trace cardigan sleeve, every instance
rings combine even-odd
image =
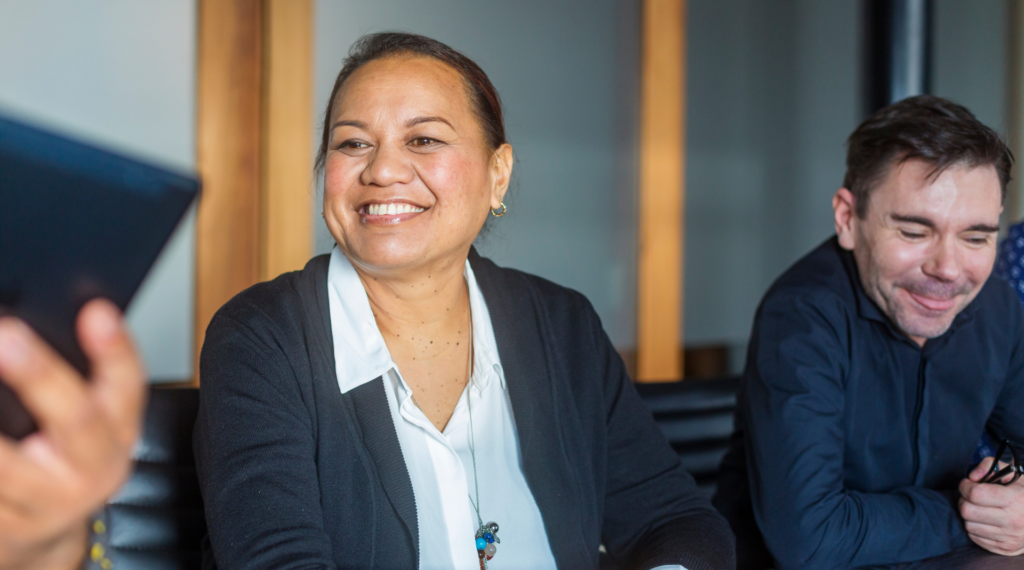
[[[708,497],[698,489],[693,479],[685,470],[633,386],[622,361],[601,326],[598,317],[588,305],[598,363],[603,373],[603,386],[606,409],[607,441],[607,473],[602,540],[610,556],[623,568],[646,570],[665,565],[682,565],[688,570],[735,569],[735,546],[733,536],[726,520],[713,508]]]
[[[202,384],[199,411],[194,438],[197,467],[204,502],[211,549],[218,569],[334,570],[330,541],[324,526],[316,467],[313,422],[285,353],[278,329],[271,322],[259,322],[253,327],[228,316],[217,315],[210,324],[201,354],[200,369]]]

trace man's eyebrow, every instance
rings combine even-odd
[[[890,214],[891,219],[898,222],[911,223],[925,226],[926,227],[934,229],[936,227],[934,222],[927,218],[919,216],[895,214]]]
[[[365,122],[354,120],[341,120],[336,122],[332,125],[332,129],[344,126],[350,126],[365,130],[366,130],[367,126]]]
[[[443,123],[447,125],[454,130],[454,126],[447,120],[441,117],[437,116],[420,116],[407,121],[405,126],[408,128],[421,124],[431,122],[439,122]]]
[[[982,223],[978,223],[980,224],[975,224],[966,229],[965,231],[974,232],[997,233],[999,231],[999,227],[988,224]]]
[[[890,218],[895,221],[900,222],[917,224],[934,229],[935,225],[932,221],[924,217],[909,215],[891,214]],[[967,228],[963,231],[973,232],[996,233],[1000,230],[998,226],[984,223],[978,223]]]

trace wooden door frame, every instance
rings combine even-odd
[[[685,175],[685,140],[686,0],[643,0],[640,144],[638,300],[636,380],[642,382],[670,381],[681,379],[683,368],[682,353]]]
[[[301,268],[312,253],[312,157],[311,146],[312,104],[313,0],[200,0],[198,4],[197,99],[197,162],[203,185],[196,226],[195,373],[192,384],[197,386],[199,357],[209,321],[220,307],[243,289],[288,270]]]

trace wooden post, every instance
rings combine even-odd
[[[682,376],[682,311],[685,130],[684,122],[685,90],[685,0],[644,0],[643,5],[640,159],[637,378],[641,382],[679,380]]]
[[[313,253],[312,210],[313,193],[312,184],[313,75],[312,70],[313,44],[313,0],[264,0],[263,130],[261,136],[263,146],[262,161],[262,222],[260,279],[269,280],[285,272],[301,269]]]
[[[236,294],[259,280],[260,208],[260,162],[262,39],[261,0],[199,0],[197,134],[198,167],[203,181],[203,192],[198,206],[196,236],[196,381],[198,385],[198,358],[205,336],[205,330],[215,312]]]
[[[312,45],[312,0],[199,0],[197,127],[198,166],[204,185],[197,215],[196,244],[196,374],[193,383],[198,386],[198,358],[209,322],[216,311],[239,292],[261,280],[270,279],[285,271],[301,268],[312,253],[311,207]]]

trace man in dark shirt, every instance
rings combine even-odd
[[[979,483],[991,459],[971,471],[972,456],[983,432],[1024,444],[1024,310],[1007,283],[989,278],[995,257],[997,230],[1012,158],[999,136],[962,107],[937,97],[919,96],[891,105],[868,118],[849,138],[845,184],[833,197],[836,234],[778,278],[761,302],[754,323],[731,448],[724,461],[716,504],[730,520],[739,540],[740,568],[765,567],[773,563],[780,568],[846,568],[927,558],[973,542],[992,552],[1014,556],[1024,550],[1024,479],[1007,486]]]

